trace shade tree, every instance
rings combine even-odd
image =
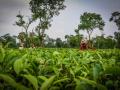
[[[30,9],[32,13],[33,20],[38,20],[39,22],[39,23],[36,28],[37,34],[38,32],[40,46],[43,46],[43,43],[45,35],[45,30],[49,28],[51,25],[51,23],[53,16],[56,16],[60,14],[60,10],[66,9],[65,8],[64,1],[66,0],[30,0],[29,5],[30,5]]]
[[[24,44],[25,42],[25,47],[29,47],[28,33],[28,30],[30,26],[33,22],[33,19],[29,17],[27,18],[27,22],[25,19],[23,15],[19,12],[20,13],[16,16],[18,19],[17,21],[16,19],[15,25],[19,26],[19,27],[23,28],[23,29],[25,33],[25,41]]]
[[[109,20],[110,22],[114,22],[118,28],[118,32],[116,32],[114,33],[114,37],[116,40],[117,41],[116,46],[118,48],[120,48],[120,12],[118,11],[114,12],[111,14],[111,16]]]
[[[86,13],[82,13],[84,14],[80,16],[80,24],[78,26],[78,30],[85,30],[87,32],[89,41],[89,46],[91,47],[90,43],[92,32],[93,34],[93,30],[98,28],[99,30],[103,30],[103,28],[105,24],[105,23],[102,18],[100,14],[92,13],[84,12]]]

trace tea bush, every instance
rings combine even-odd
[[[4,48],[1,45],[0,50],[0,90],[120,90],[120,57],[120,51],[119,49],[89,50],[81,51],[76,49],[58,48],[48,48],[24,49],[20,50],[16,49],[12,49]]]

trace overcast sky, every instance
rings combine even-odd
[[[94,30],[93,36],[100,35],[101,33],[105,33],[107,35],[113,35],[117,28],[115,24],[111,22],[109,22],[109,18],[110,18],[112,12],[116,11],[120,11],[120,0],[66,0],[65,3],[66,7],[67,6],[65,10],[61,11],[60,15],[53,18],[52,26],[46,32],[50,37],[55,38],[59,37],[63,39],[65,35],[75,34],[74,29],[76,29],[80,21],[80,15],[81,15],[85,12],[94,12],[98,14],[101,14],[102,17],[105,22],[106,26],[105,24],[104,30],[105,31],[101,32],[98,30]],[[22,14],[26,16],[30,16],[29,4],[28,3],[29,0],[0,0],[0,36],[6,34],[6,33],[10,33],[12,35],[18,35],[19,32],[24,31],[20,27],[16,26],[13,25],[17,19],[16,16],[20,10]],[[86,36],[87,34],[83,32],[80,33],[82,33]],[[30,26],[29,31],[33,29]]]

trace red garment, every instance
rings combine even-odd
[[[80,45],[80,49],[83,50],[87,49],[87,44],[85,43],[81,43]]]

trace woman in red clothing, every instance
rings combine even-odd
[[[87,40],[86,38],[84,39],[82,39],[80,45],[80,50],[84,50],[88,49],[88,47],[87,43],[88,45]]]

